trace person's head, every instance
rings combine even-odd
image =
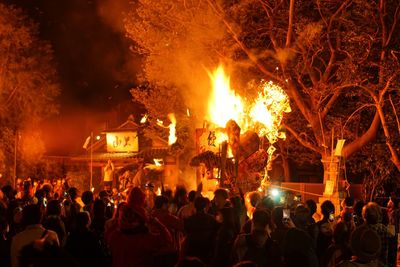
[[[43,189],[38,189],[40,190],[36,190],[35,194],[34,194],[36,198],[37,198],[39,202],[43,202],[42,201],[45,196],[45,191],[44,193]]]
[[[273,210],[275,205],[273,199],[271,197],[267,196],[266,196],[262,198],[260,203],[258,204],[257,208],[268,209],[270,211],[272,211]]]
[[[53,216],[51,215],[60,216],[61,214],[61,208],[60,204],[58,200],[51,200],[47,203],[46,212],[47,216]]]
[[[155,198],[154,207],[155,209],[162,210],[168,210],[168,206],[169,202],[168,198],[164,196],[158,196]]]
[[[76,216],[76,228],[79,230],[84,230],[88,229],[89,226],[91,222],[89,213],[87,212],[79,212]]]
[[[380,254],[381,248],[381,243],[380,238],[376,232],[365,225],[364,225],[355,229],[351,235],[351,239],[350,244],[352,250],[354,254],[361,263],[367,263],[372,261],[378,258]]]
[[[362,211],[365,204],[364,201],[360,200],[359,201],[358,200],[354,206],[354,213],[359,216],[361,217],[362,215]]]
[[[163,193],[162,191],[162,195],[166,197],[167,197],[168,201],[171,202],[173,201],[173,191],[170,189],[166,189],[166,191],[165,189]]]
[[[345,246],[349,244],[351,231],[348,226],[349,225],[344,222],[341,222],[337,223],[334,229],[333,236],[334,241],[336,245]]]
[[[75,200],[78,196],[78,189],[75,187],[70,187],[68,190],[68,195],[70,196],[71,200]]]
[[[349,197],[347,197],[343,200],[342,205],[343,208],[348,207],[353,207],[354,205],[354,200],[353,198],[348,196]]]
[[[31,180],[27,180],[23,182],[23,190],[25,195],[33,195],[33,186]]]
[[[41,222],[42,217],[42,213],[39,205],[35,205],[31,204],[33,205],[28,205],[23,208],[22,215],[22,221],[25,226],[33,225],[42,223]]]
[[[125,204],[120,207],[120,208],[118,220],[119,229],[122,231],[130,231],[143,226],[145,225],[145,222],[142,216],[141,216],[136,212],[135,212],[133,208],[126,204]]]
[[[144,207],[145,205],[145,195],[143,191],[138,187],[133,187],[128,196],[128,201],[127,201],[129,205],[140,207]]]
[[[296,226],[297,227],[302,229],[306,228],[309,223],[310,213],[308,209],[304,206],[300,205],[301,206],[296,207],[293,220]]]
[[[104,201],[108,201],[109,195],[109,193],[105,190],[103,190],[99,192],[98,197],[100,199]]]
[[[197,213],[200,213],[205,212],[206,209],[209,203],[209,201],[208,199],[201,196],[199,197],[197,197],[194,202],[194,205]]]
[[[330,215],[330,214],[335,213],[335,208],[332,202],[328,200],[325,200],[321,205],[321,212],[323,215],[324,219],[329,219]]]
[[[174,266],[177,267],[203,267],[207,266],[198,258],[194,257],[186,257],[182,259]]]
[[[185,187],[183,186],[177,186],[175,191],[174,202],[179,206],[187,203],[187,191]]]
[[[219,222],[226,226],[234,228],[235,223],[234,212],[233,208],[227,208],[227,207],[219,210],[216,217],[218,222]]]
[[[271,213],[268,211],[270,210],[262,209],[256,209],[253,214],[252,221],[252,231],[259,230],[267,230],[267,225],[271,231],[272,230],[271,223]]]
[[[283,208],[281,207],[275,207],[272,212],[272,220],[275,225],[275,226],[279,228],[284,227],[283,218]]]
[[[101,200],[100,199],[96,199],[94,202],[93,207],[93,217],[100,218],[104,218],[105,216],[105,211],[106,207],[105,203]]]
[[[310,199],[306,201],[306,206],[309,210],[310,214],[310,216],[312,216],[316,213],[317,209],[317,205],[315,201],[312,199]]]
[[[15,198],[15,193],[16,193],[12,186],[10,185],[5,185],[7,186],[3,186],[1,189],[7,199],[11,201],[12,200]]]
[[[370,202],[366,205],[365,205],[362,211],[362,214],[364,219],[367,223],[373,225],[382,222],[382,214],[381,207],[377,204],[373,202]]]
[[[193,191],[190,191],[188,195],[188,199],[190,203],[193,203],[196,197],[196,191],[192,190]]]
[[[82,201],[85,205],[89,205],[93,203],[94,201],[94,196],[92,191],[87,191],[83,192],[81,197]]]
[[[214,193],[214,200],[216,205],[218,209],[220,209],[224,207],[227,201],[228,197],[228,193],[225,189],[219,188],[221,189],[217,189]]]
[[[42,189],[44,193],[44,196],[47,198],[51,197],[53,192],[53,186],[49,183],[45,183],[44,185],[43,183]]]

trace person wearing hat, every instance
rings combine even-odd
[[[379,235],[375,231],[370,229],[366,224],[355,229],[352,234],[351,237],[350,245],[353,252],[353,259],[349,261],[344,261],[339,264],[338,267],[380,267],[385,265],[378,259],[380,254],[381,248],[381,244]]]

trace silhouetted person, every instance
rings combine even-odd
[[[207,264],[211,262],[213,256],[215,245],[215,239],[218,228],[218,225],[214,217],[206,213],[207,206],[209,205],[209,200],[203,197],[198,197],[195,201],[195,205],[196,213],[188,218],[184,222],[184,227],[186,235],[187,235],[183,246],[183,252],[185,256],[190,256],[197,257]]]
[[[121,206],[119,214],[119,229],[111,233],[108,241],[112,256],[113,267],[150,267],[154,266],[154,255],[160,252],[164,248],[172,247],[172,239],[166,227],[159,222],[156,218],[150,218],[150,224],[152,225],[152,229],[157,229],[158,233],[157,234],[149,232],[149,230],[143,217],[130,206],[125,204]]]
[[[46,230],[40,223],[42,218],[42,214],[39,205],[28,205],[23,208],[22,214],[22,221],[25,226],[25,230],[19,233],[13,237],[11,245],[11,262],[13,267],[19,267],[19,259],[22,248],[36,240],[45,238],[46,243],[51,245],[55,245],[59,246],[59,241],[56,233],[50,230]]]
[[[373,202],[369,202],[363,209],[362,214],[363,212],[363,217],[365,221],[365,225],[376,232],[380,238],[380,250],[379,259],[384,265],[388,265],[388,246],[390,235],[386,226],[382,224],[382,211],[381,207],[377,204]]]
[[[341,267],[381,267],[385,266],[378,260],[380,254],[381,248],[380,238],[376,232],[365,225],[363,225],[355,229],[351,235],[351,239],[350,243],[353,253],[354,259],[344,261],[336,266]]]
[[[335,267],[341,262],[345,260],[351,260],[352,252],[350,246],[350,240],[351,230],[345,222],[340,222],[335,226],[334,231],[333,242],[326,252],[325,252],[321,262],[320,267]]]
[[[253,214],[251,232],[250,234],[242,234],[237,237],[234,247],[234,251],[237,261],[251,261],[257,263],[261,267],[277,267],[282,266],[281,255],[280,249],[277,243],[271,239],[270,235],[272,228],[271,214],[268,210],[256,209]]]
[[[82,266],[104,266],[105,262],[105,256],[98,241],[96,237],[89,229],[90,221],[90,215],[86,212],[79,212],[76,217],[76,227],[74,231],[68,236],[65,248],[79,263]]]
[[[65,243],[67,235],[66,230],[64,223],[61,218],[61,207],[58,200],[52,200],[48,202],[46,209],[46,215],[43,221],[43,226],[47,229],[52,230],[56,232],[61,245],[62,247]]]
[[[234,242],[238,233],[237,228],[235,224],[235,219],[234,210],[231,208],[223,208],[218,211],[216,216],[217,220],[220,224],[219,230],[218,230],[216,238],[216,246],[214,255],[213,266],[218,267],[230,267],[233,262],[232,251]]]

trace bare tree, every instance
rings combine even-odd
[[[243,84],[244,80],[266,78],[282,85],[295,105],[294,110],[285,123],[286,129],[297,142],[324,160],[328,160],[332,154],[335,140],[342,138],[347,140],[341,155],[348,158],[375,139],[382,121],[385,130],[385,120],[380,108],[389,103],[382,98],[399,84],[398,74],[399,66],[399,26],[400,2],[391,0],[362,1],[358,0],[330,1],[326,0],[291,0],[205,1],[168,1],[141,0],[126,20],[127,35],[139,44],[139,51],[146,55],[145,78],[151,81],[161,80],[179,87],[182,94],[193,86],[202,76],[198,73],[201,65],[208,66],[214,62],[221,60],[230,64],[237,84]],[[255,92],[246,91],[249,95]]]

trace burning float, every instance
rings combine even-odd
[[[217,187],[223,187],[233,189],[240,188],[245,192],[257,190],[263,191],[267,188],[269,181],[268,172],[271,168],[275,150],[274,144],[280,139],[286,139],[285,132],[281,125],[284,113],[291,112],[288,97],[282,88],[272,82],[261,81],[257,87],[259,95],[253,100],[248,100],[238,95],[230,86],[230,79],[221,65],[213,73],[209,72],[209,76],[212,82],[212,91],[208,104],[208,115],[202,128],[196,130],[196,143],[197,155],[191,161],[190,165],[197,167],[197,174],[198,182],[203,182],[203,191],[212,191]]]

